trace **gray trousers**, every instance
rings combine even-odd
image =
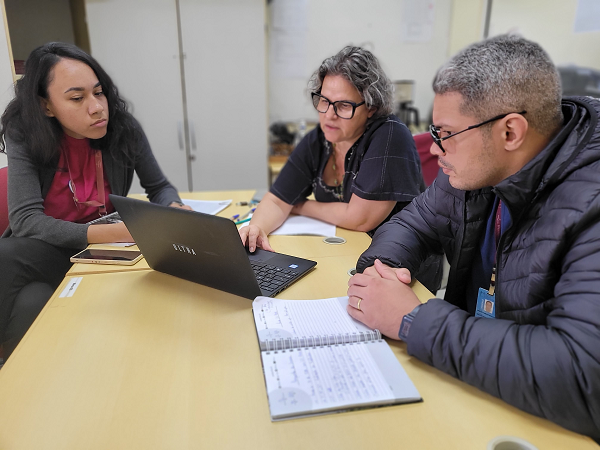
[[[0,342],[3,348],[4,359],[8,358],[60,283],[71,266],[70,257],[79,251],[75,249],[59,248],[40,240],[28,238],[9,237],[0,239]]]

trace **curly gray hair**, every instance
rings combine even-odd
[[[463,102],[460,108],[461,112],[482,121],[499,114],[525,110],[529,125],[544,136],[552,136],[561,125],[563,120],[561,105],[561,84],[559,74],[547,53],[537,44],[515,35],[501,35],[474,44],[464,49],[452,58],[440,68],[432,83],[435,94],[454,92],[462,94]]]
[[[377,108],[370,120],[391,114],[393,110],[393,84],[383,71],[377,58],[369,51],[360,47],[352,46],[347,46],[335,55],[324,60],[320,66],[311,77],[308,83],[309,92],[321,92],[323,80],[328,75],[340,75],[349,81],[358,91],[365,102],[366,108]]]

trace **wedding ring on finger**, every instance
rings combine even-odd
[[[362,298],[358,297],[358,300],[356,309],[360,311],[362,311],[360,307],[361,301],[362,303]]]

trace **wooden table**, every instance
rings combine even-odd
[[[590,439],[565,430],[550,422],[520,411],[407,355],[404,343],[394,341],[389,343],[423,398],[424,402],[271,423],[254,323],[249,300],[146,269],[142,271],[85,275],[72,297],[59,297],[71,277],[66,278],[0,372],[0,449],[146,449],[395,449],[485,449],[487,442],[499,435],[513,435],[528,440],[540,449],[576,449],[598,448]],[[349,269],[357,255],[318,256],[318,268],[279,295],[283,298],[306,299],[345,295]],[[414,288],[424,300],[431,295],[421,286]]]

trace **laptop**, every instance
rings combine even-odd
[[[150,267],[155,270],[253,300],[257,296],[274,296],[296,281],[315,267],[317,262],[282,254],[258,249],[252,254],[243,246],[236,226],[233,221],[222,217],[176,208],[158,205],[152,203],[111,194],[109,198],[127,227]]]

